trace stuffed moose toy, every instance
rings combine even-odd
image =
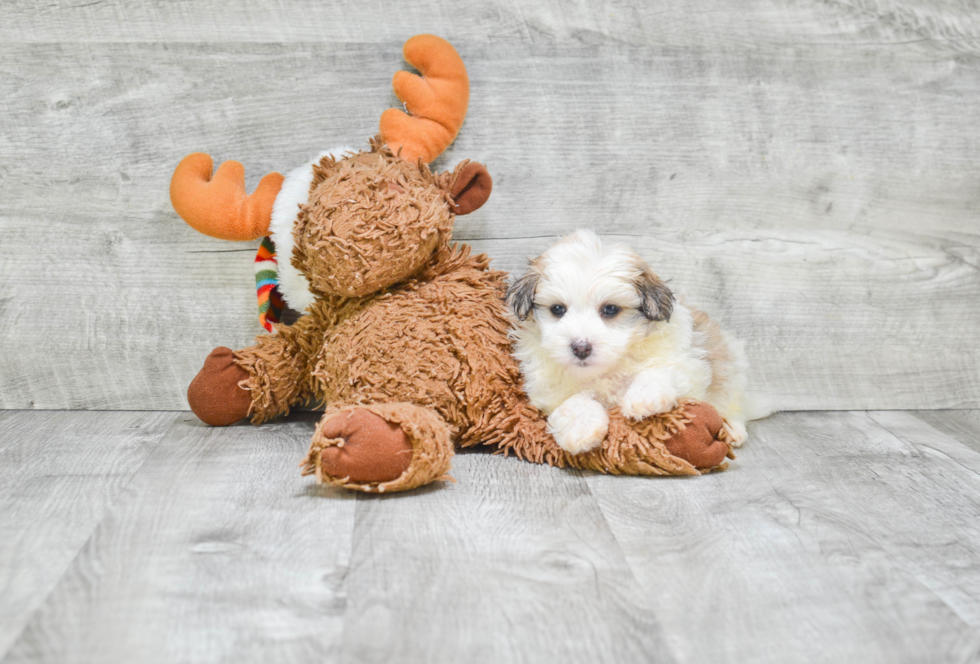
[[[556,446],[543,415],[527,402],[518,366],[510,353],[509,322],[505,305],[506,274],[489,268],[489,259],[450,242],[455,217],[478,210],[491,194],[491,178],[482,164],[464,161],[450,172],[432,173],[428,166],[455,138],[467,113],[469,82],[462,59],[448,42],[432,35],[418,35],[404,44],[404,57],[422,76],[398,71],[392,85],[409,113],[391,108],[381,115],[380,134],[366,151],[328,152],[287,175],[267,174],[252,194],[246,196],[243,165],[225,161],[212,176],[212,158],[199,152],[183,158],[172,177],[171,196],[175,210],[192,228],[216,238],[243,241],[270,235],[278,255],[278,286],[289,307],[305,313],[290,325],[278,325],[242,350],[214,349],[187,390],[193,412],[205,423],[224,427],[249,416],[256,425],[287,413],[294,406],[314,401],[326,407],[302,467],[321,482],[367,492],[402,491],[447,478],[455,448],[485,445],[533,462],[634,475],[697,475],[700,469],[722,468],[730,449],[720,416],[707,404],[683,401],[675,410],[634,423],[612,410],[607,440],[590,452],[572,456]]]

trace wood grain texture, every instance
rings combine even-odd
[[[458,454],[452,473],[457,481],[395,496],[362,496],[316,487],[297,470],[317,416],[301,413],[275,425],[207,428],[185,414],[0,412],[0,552],[3,662],[433,662],[863,662],[973,662],[980,656],[980,453],[924,421],[920,412],[782,413],[750,426],[750,439],[728,471],[694,479],[611,477],[554,469],[481,453]]]
[[[972,477],[974,484],[980,479],[980,452],[943,433],[941,428],[929,426],[913,413],[898,411],[869,412],[869,417],[928,461],[924,465],[943,469],[942,476],[932,480],[941,489],[915,505],[916,514],[902,523],[915,538],[914,542],[893,542],[893,550],[901,557],[909,571],[943,598],[958,616],[976,629],[980,631],[980,567],[976,564],[980,543],[980,529],[976,526],[980,518],[980,486],[961,484],[960,479]],[[887,527],[880,523],[870,532],[885,537]],[[884,515],[888,505],[876,506],[879,514]],[[918,541],[929,541],[929,547],[917,547]],[[942,555],[944,564],[936,564],[937,555]],[[974,428],[974,440],[980,433],[980,428]]]
[[[438,485],[407,495],[376,498],[314,487],[295,466],[312,432],[312,415],[306,414],[273,426],[209,429],[182,415],[23,632],[4,662],[35,661],[98,662],[160,661],[569,662],[674,661],[590,493],[578,474],[483,454],[461,455],[453,470],[459,484]]]
[[[0,412],[0,658],[10,648],[108,511],[175,420],[177,413],[55,413]]]
[[[348,572],[354,511],[354,495],[315,491],[296,466],[314,429],[310,415],[259,428],[246,425],[217,429],[205,427],[190,414],[183,414],[93,534],[6,657],[5,662],[34,661],[84,662],[325,661],[338,643],[347,601],[343,581]]]
[[[691,0],[638,2],[541,0],[534,2],[507,2],[503,0],[421,0],[408,5],[381,0],[365,2],[303,0],[286,4],[269,0],[234,0],[223,2],[185,2],[104,0],[74,4],[60,1],[43,5],[27,0],[9,0],[3,4],[0,40],[23,42],[100,42],[123,41],[179,42],[379,42],[402,39],[418,33],[453,34],[459,42],[480,43],[617,42],[621,43],[753,47],[761,44],[793,45],[817,42],[901,44],[911,41],[932,41],[956,48],[980,45],[980,10],[968,0],[844,0],[839,2],[746,0],[735,5],[723,0]]]
[[[494,256],[502,269],[517,270],[559,233],[585,225],[636,245],[660,274],[748,343],[753,387],[787,409],[959,408],[980,406],[980,267],[978,138],[980,79],[974,4],[855,0],[843,3],[751,3],[743,7],[632,4],[555,6],[485,5],[488,35],[523,12],[524,25],[500,42],[473,35],[477,22],[435,4],[422,6],[398,31],[427,15],[459,46],[473,79],[469,118],[456,144],[436,165],[446,169],[465,157],[485,161],[496,181],[490,205],[457,223],[457,237]],[[395,19],[364,37],[370,4],[342,3],[300,15],[244,0],[231,5],[98,3],[84,7],[7,2],[5,28],[20,35],[0,47],[0,228],[5,258],[0,265],[0,344],[18,351],[0,356],[0,408],[185,409],[184,391],[209,350],[216,345],[244,346],[257,331],[251,282],[251,245],[231,245],[197,235],[177,219],[166,196],[169,176],[180,157],[195,149],[244,162],[250,187],[267,171],[291,169],[320,148],[365,142],[382,110],[395,102],[387,81],[402,64]],[[320,38],[298,44],[290,39],[315,32],[329,11],[338,18]],[[679,35],[675,43],[660,34],[673,26]],[[118,43],[156,38],[170,43]]]
[[[829,662],[975,661],[980,654],[980,569],[975,563],[980,544],[980,499],[980,454],[920,422],[911,413],[784,413],[751,425],[750,440],[728,472],[712,475],[703,482],[619,483],[608,477],[589,477],[589,484],[638,579],[650,591],[658,615],[680,661]],[[694,638],[709,631],[711,638]]]
[[[359,498],[354,534],[351,572],[346,579],[350,599],[340,662],[649,662],[674,661],[646,600],[580,474],[490,455],[472,453],[458,455],[454,463],[455,484],[422,492],[406,500],[401,496]]]
[[[937,410],[935,411],[917,411],[912,414],[943,433],[980,453],[980,411],[974,410]]]

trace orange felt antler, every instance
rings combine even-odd
[[[244,168],[238,161],[224,161],[212,177],[213,160],[208,154],[194,153],[187,156],[178,164],[171,181],[170,191],[172,204],[178,215],[197,231],[220,239],[241,241],[254,239],[268,234],[273,204],[283,182],[283,175],[274,172],[264,176],[253,193],[247,196],[245,191]]]
[[[469,92],[469,81],[464,63],[452,45],[444,39],[431,35],[418,35],[409,39],[403,47],[404,59],[422,73],[421,77],[401,70],[394,75],[392,83],[396,96],[405,103],[410,115],[396,109],[388,109],[381,115],[380,128],[382,138],[395,153],[401,150],[401,156],[411,161],[421,158],[423,162],[430,163],[450,145],[460,130],[467,111]]]

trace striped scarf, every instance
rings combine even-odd
[[[285,304],[279,290],[278,275],[278,265],[275,246],[271,237],[263,237],[254,262],[259,315],[259,323],[269,332],[273,332],[273,325],[280,323]]]

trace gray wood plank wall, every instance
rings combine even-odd
[[[766,1],[473,3],[304,2],[291,5],[253,0],[226,3],[104,2],[72,6],[11,0],[0,12],[0,408],[182,409],[186,387],[212,346],[244,346],[257,331],[251,271],[253,244],[234,245],[200,236],[184,225],[171,210],[166,189],[172,168],[185,153],[198,150],[245,163],[250,187],[267,171],[291,169],[320,148],[366,141],[382,110],[396,102],[387,82],[402,63],[399,46],[414,32],[436,32],[454,42],[468,64],[473,84],[470,114],[458,141],[436,165],[446,169],[464,157],[485,161],[497,185],[489,206],[457,223],[457,234],[513,272],[563,231],[586,225],[637,246],[660,274],[748,343],[753,387],[786,409],[959,408],[980,406],[980,238],[977,221],[980,210],[980,10],[974,1],[852,0],[834,3]]]

